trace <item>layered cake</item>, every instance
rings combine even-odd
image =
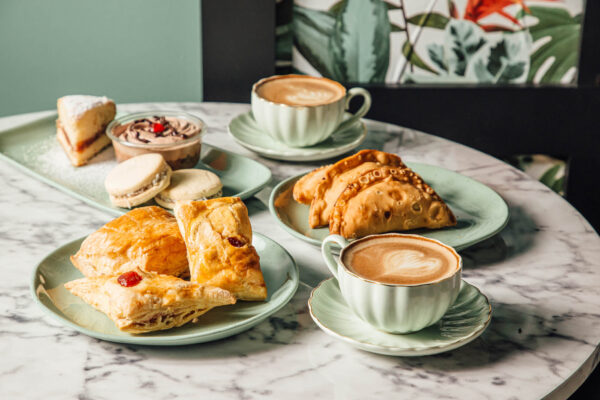
[[[116,106],[114,102],[106,97],[102,97],[83,95],[71,95],[59,98],[57,103],[58,117],[56,122],[57,130],[57,137],[72,164],[77,167],[85,164],[111,142],[105,133],[106,126],[114,119],[116,112]]]

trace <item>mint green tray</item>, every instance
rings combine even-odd
[[[70,164],[55,136],[55,114],[24,125],[0,132],[0,158],[4,159],[34,177],[110,214],[118,216],[129,210],[112,205],[104,188],[104,180],[109,171],[117,164],[114,155],[114,150],[111,146],[92,159],[88,165],[76,168]],[[267,185],[271,177],[271,172],[267,167],[251,159],[202,143],[201,161],[196,168],[207,169],[217,174],[223,183],[224,196],[237,196],[245,199],[258,192]]]
[[[33,298],[47,314],[69,327],[89,336],[107,341],[145,345],[161,345],[168,346],[207,342],[224,338],[241,332],[255,326],[286,305],[296,292],[299,282],[299,271],[291,255],[282,247],[272,240],[258,233],[253,233],[253,243],[260,257],[260,262],[269,297],[263,302],[247,302],[241,301],[234,305],[215,308],[199,318],[198,323],[190,323],[178,328],[136,335],[121,332],[109,318],[66,290],[63,286],[66,282],[83,277],[81,273],[70,263],[69,256],[76,253],[85,238],[81,238],[64,245],[45,257],[35,269],[30,284]]]
[[[459,250],[465,249],[498,233],[506,226],[509,218],[509,210],[507,204],[495,191],[483,184],[458,173],[436,166],[411,162],[406,164],[421,176],[445,201],[457,217],[457,226],[434,230],[420,229],[408,232],[436,239]],[[301,174],[287,179],[278,184],[272,191],[269,202],[269,210],[279,225],[293,236],[316,246],[321,246],[322,241],[329,233],[328,227],[311,229],[308,223],[309,206],[295,202],[291,194],[294,184],[305,174]]]

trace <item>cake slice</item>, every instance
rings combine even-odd
[[[58,118],[56,122],[58,139],[70,160],[74,166],[80,166],[85,164],[105,147],[110,144],[110,140],[105,134],[105,129],[109,122],[114,119],[116,112],[116,107],[114,102],[106,97],[102,97],[83,95],[72,95],[59,98],[57,102]]]

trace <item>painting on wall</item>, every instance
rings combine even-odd
[[[278,65],[289,65],[293,71],[316,76],[325,76],[342,82],[371,83],[436,84],[474,84],[493,85],[502,84],[571,85],[576,83],[584,0],[318,0],[296,0],[289,6],[292,10],[290,18],[279,21],[277,35]]]

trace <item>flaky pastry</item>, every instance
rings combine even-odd
[[[230,291],[240,300],[265,300],[267,292],[259,262],[259,257],[255,249],[252,245],[252,231],[246,207],[240,198],[225,197],[201,201],[177,201],[174,210],[180,230],[186,244],[191,276],[191,280],[197,282],[219,287]]]
[[[120,276],[100,276],[80,279],[68,282],[64,285],[69,291],[108,316],[117,326],[120,330],[130,333],[142,333],[173,328],[194,320],[214,307],[236,303],[236,299],[231,293],[223,289],[186,281],[169,275],[162,275],[137,269]],[[129,282],[133,286],[126,286]]]
[[[187,276],[189,271],[185,244],[179,230],[175,217],[165,210],[156,206],[148,206],[135,209],[111,221],[87,237],[83,242],[78,252],[70,258],[72,262],[86,277],[105,275],[115,275],[138,267],[146,271],[153,271],[158,273],[179,276]]]

